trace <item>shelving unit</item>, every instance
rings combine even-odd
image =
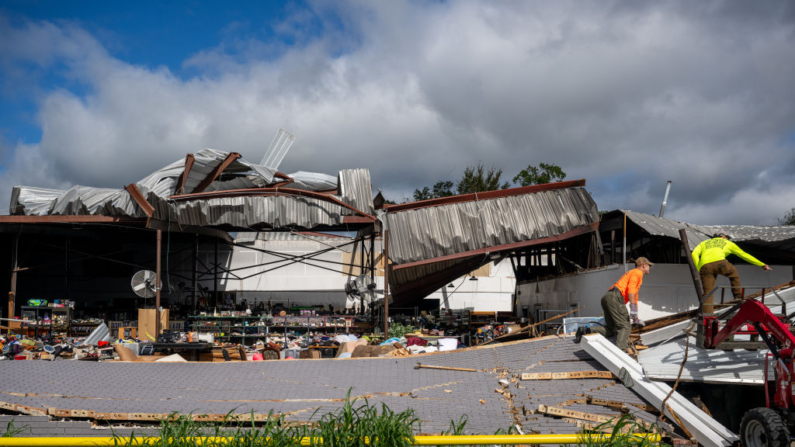
[[[212,333],[215,339],[228,341],[233,340],[244,340],[252,338],[267,338],[269,325],[265,322],[265,317],[255,316],[189,316],[190,323],[189,326],[192,331]]]
[[[347,316],[296,316],[274,317],[270,318],[261,316],[188,316],[190,322],[189,326],[192,331],[213,333],[216,339],[228,341],[244,341],[255,338],[264,338],[267,342],[267,337],[274,333],[281,335],[285,330],[296,331],[322,331],[326,334],[339,332],[341,330],[349,330],[353,323],[353,317]]]
[[[52,314],[51,313],[52,330],[56,332],[65,332],[69,337],[71,334],[71,307],[50,307]]]
[[[38,338],[40,330],[44,334],[52,333],[53,326],[51,318],[52,312],[51,308],[47,307],[21,306],[21,315],[23,320],[21,324],[21,328],[24,332],[28,332],[32,329],[35,334],[35,338]],[[44,320],[45,315],[47,319],[45,324]]]

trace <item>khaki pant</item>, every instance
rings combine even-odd
[[[699,271],[701,280],[704,290],[705,296],[710,293],[715,286],[716,279],[718,275],[724,276],[729,278],[732,288],[732,292],[735,299],[741,299],[743,296],[739,274],[733,265],[724,259],[703,265]],[[713,312],[714,294],[703,301],[703,312],[709,314]]]
[[[622,294],[617,289],[611,289],[601,298],[601,305],[606,323],[604,327],[597,325],[590,328],[592,332],[601,334],[606,337],[610,337],[616,334],[616,346],[623,351],[627,349],[631,327],[628,314]]]

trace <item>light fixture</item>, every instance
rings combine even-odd
[[[478,281],[478,278],[474,276],[471,276],[469,279],[469,281]]]
[[[454,284],[451,283],[446,286],[449,288],[454,288]]]

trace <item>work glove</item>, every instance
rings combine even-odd
[[[630,316],[633,321],[634,321],[638,319],[638,311],[637,304],[633,303],[630,303]]]
[[[636,319],[633,322],[634,324],[639,326],[641,327],[645,327],[645,322],[642,320],[638,318],[634,318]]]

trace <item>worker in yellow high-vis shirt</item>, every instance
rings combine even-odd
[[[705,295],[710,293],[715,286],[715,282],[718,275],[729,278],[732,288],[732,293],[736,299],[741,299],[743,295],[739,274],[734,266],[725,259],[727,255],[733,254],[754,265],[762,267],[766,271],[773,270],[766,264],[746,253],[730,240],[730,236],[721,231],[714,234],[712,239],[705,240],[696,246],[692,253],[692,257],[700,276]],[[703,313],[713,313],[713,295],[703,302]]]

